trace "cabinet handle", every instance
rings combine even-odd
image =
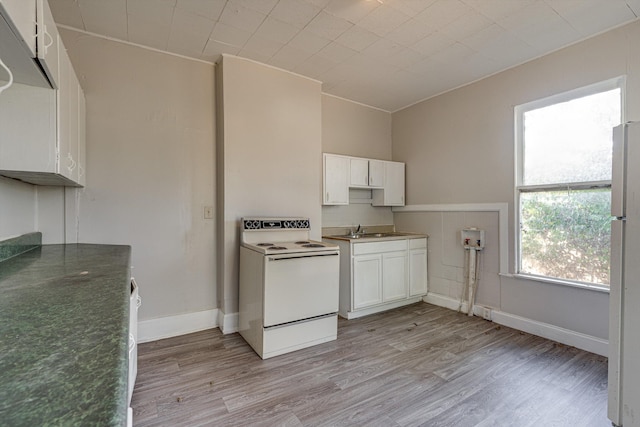
[[[129,334],[129,351],[132,351],[136,344],[135,338],[134,338],[133,334]]]
[[[328,202],[330,200],[329,196],[329,192],[327,192],[326,195],[326,201]]]
[[[45,47],[45,55],[47,54],[48,48],[49,48],[53,45],[54,41],[52,36],[48,33],[46,25],[44,25],[44,36],[49,38],[49,43],[45,42],[44,49]]]

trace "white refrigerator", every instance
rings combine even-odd
[[[611,203],[613,220],[611,230],[611,260],[609,329],[608,416],[614,425],[628,427],[640,426],[640,121],[616,126],[613,131],[613,158]]]

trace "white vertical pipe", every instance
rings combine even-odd
[[[473,306],[475,297],[474,292],[476,277],[476,250],[470,247],[469,252],[469,263],[468,267],[469,271],[468,280],[468,316],[473,316]]]

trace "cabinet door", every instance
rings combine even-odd
[[[405,202],[404,198],[405,194],[405,164],[398,162],[385,162],[385,184],[384,188],[385,196],[385,206],[404,206]]]
[[[79,131],[78,138],[78,183],[84,187],[86,184],[86,103],[84,94],[81,87],[79,85],[78,90],[78,127]]]
[[[409,251],[409,295],[412,296],[425,295],[427,292],[427,248],[422,249],[414,249]]]
[[[382,302],[382,258],[380,254],[374,255],[366,255],[353,257],[353,305],[352,309],[358,309],[378,304]]]
[[[383,188],[384,184],[385,168],[385,164],[386,162],[378,160],[369,160],[369,186],[374,187]]]
[[[328,154],[323,154],[323,205],[347,205],[349,202],[349,158],[341,156],[336,156]]]
[[[33,59],[36,55],[36,0],[0,0],[0,13],[8,18],[21,40],[28,49]]]
[[[369,187],[369,162],[367,159],[351,158],[350,161],[350,186],[355,187]]]
[[[383,300],[384,302],[408,298],[407,297],[407,251],[383,253],[383,280],[382,284],[383,290]]]
[[[37,37],[37,59],[47,77],[52,87],[55,89],[59,88],[59,63],[58,52],[60,40],[55,22],[48,4],[47,0],[37,0],[37,24],[38,28]]]

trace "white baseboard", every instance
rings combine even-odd
[[[212,309],[198,312],[152,319],[141,321],[138,322],[138,342],[142,343],[187,334],[213,328],[218,327],[219,309]]]
[[[608,355],[608,341],[603,339],[573,331],[546,323],[537,321],[486,307],[491,311],[490,316],[493,322],[554,341],[607,357]],[[459,301],[451,297],[430,293],[424,297],[424,302],[458,311]],[[474,313],[481,318],[485,307],[474,304]],[[463,302],[461,311],[466,314],[467,308],[467,303]]]
[[[235,313],[225,314],[222,310],[218,309],[218,318],[217,320],[219,327],[223,334],[228,334],[238,332],[239,323],[238,318],[239,313]]]

